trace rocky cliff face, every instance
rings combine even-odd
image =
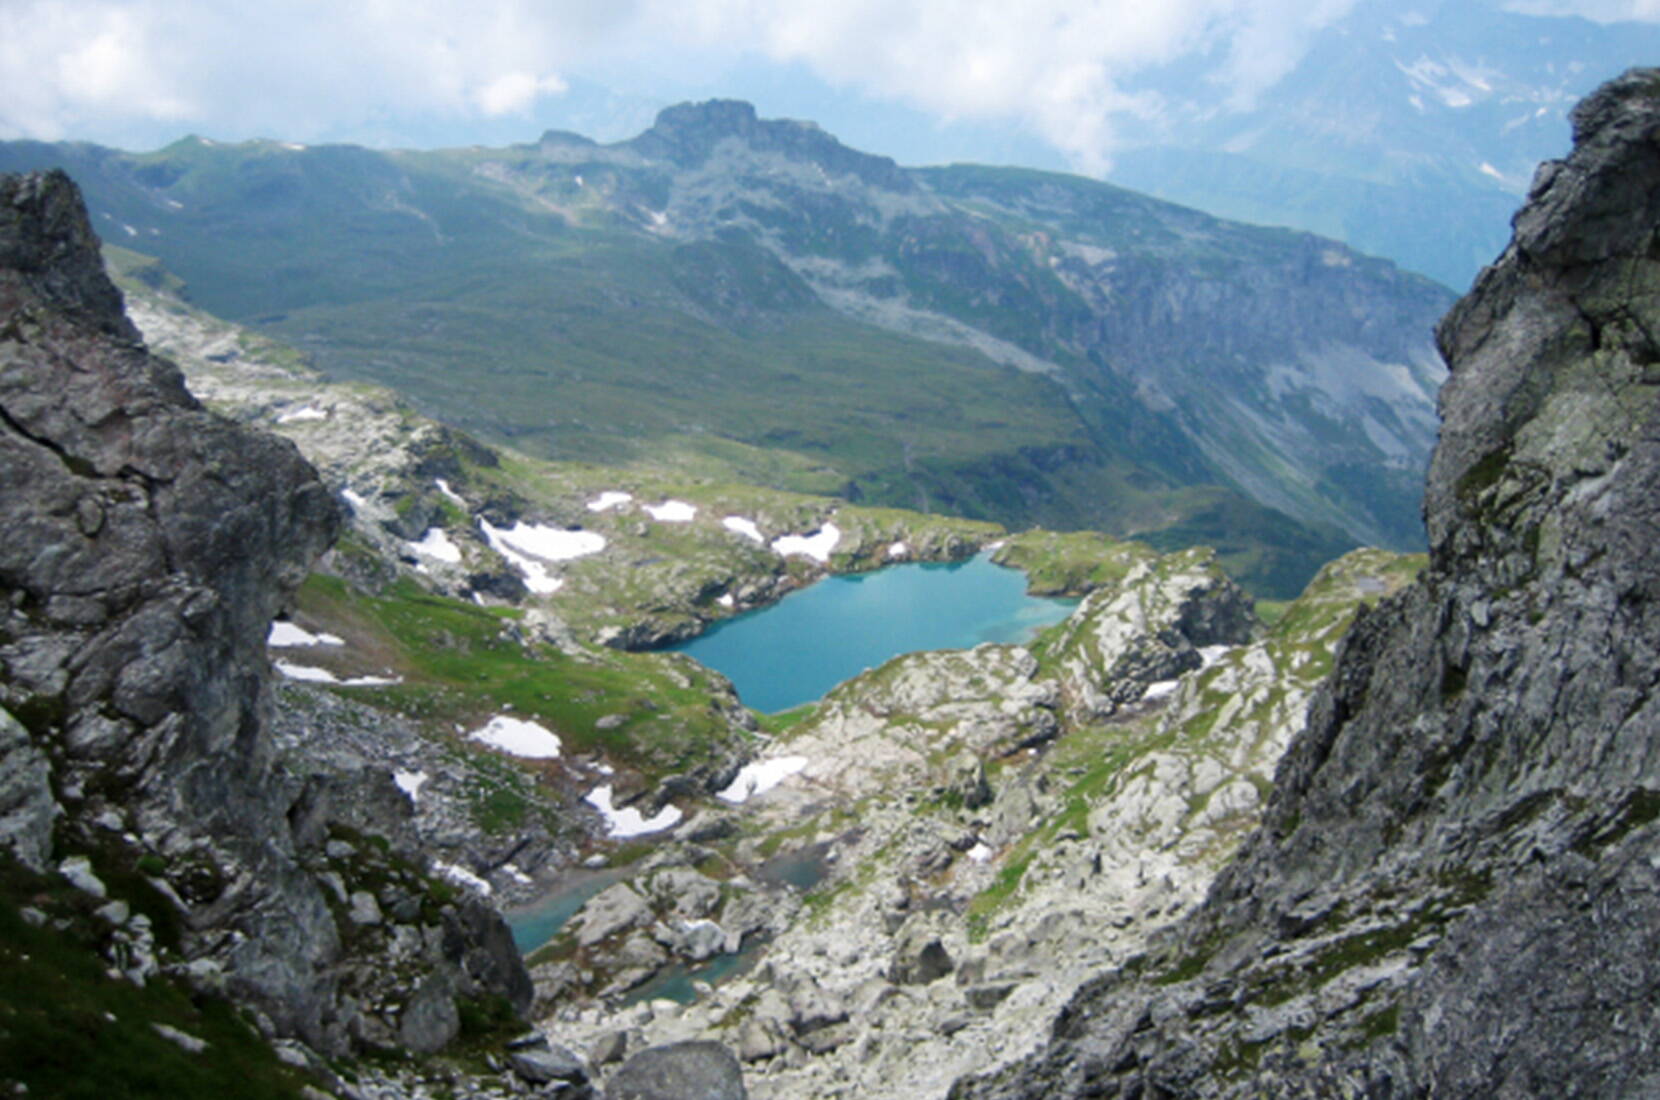
[[[1204,906],[1154,951],[1081,991],[1040,1056],[994,1078],[958,1083],[956,1097],[1165,1096],[1434,1096],[1651,1095],[1660,1085],[1653,1041],[1660,984],[1660,740],[1660,698],[1654,691],[1660,635],[1660,578],[1651,549],[1660,530],[1660,456],[1655,239],[1660,217],[1660,71],[1631,71],[1577,108],[1572,156],[1541,168],[1508,250],[1440,326],[1439,341],[1452,370],[1424,508],[1432,542],[1431,565],[1416,585],[1359,618],[1279,770],[1264,824],[1213,887]]]
[[[352,1040],[430,1049],[458,1030],[456,999],[503,995],[528,1005],[529,984],[500,919],[474,901],[452,901],[426,877],[409,842],[409,805],[384,773],[327,775],[278,761],[269,729],[267,627],[340,527],[338,505],[291,444],[207,413],[188,393],[176,368],[146,352],[106,275],[78,193],[62,173],[0,177],[0,511],[10,527],[0,547],[0,841],[18,861],[38,871],[60,866],[78,883],[133,882],[166,898],[180,929],[175,943],[150,939],[150,924],[125,929],[134,981],[165,971],[256,1008],[274,1034],[296,1035],[325,1051],[342,1051]]]

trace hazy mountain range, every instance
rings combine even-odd
[[[1116,182],[1230,217],[1326,233],[1462,290],[1502,249],[1538,162],[1564,155],[1569,145],[1568,110],[1601,81],[1660,54],[1660,27],[1645,23],[1598,24],[1580,18],[1524,14],[1469,0],[1427,0],[1409,5],[1370,0],[1319,33],[1295,69],[1248,105],[1227,103],[1224,90],[1205,81],[1206,58],[1196,56],[1150,77],[1137,90],[1154,95],[1164,108],[1115,159],[1109,177]]]
[[[760,120],[746,103],[714,101],[667,109],[645,134],[610,146],[555,132],[529,145],[416,152],[185,139],[152,154],[23,142],[0,145],[0,169],[64,166],[84,186],[98,229],[111,241],[159,257],[203,308],[301,345],[332,375],[390,383],[440,419],[548,457],[679,465],[776,485],[1028,525],[1099,527],[1172,546],[1216,541],[1242,575],[1277,591],[1295,590],[1320,562],[1356,541],[1411,548],[1422,542],[1415,496],[1434,431],[1433,395],[1443,373],[1429,334],[1452,295],[1430,281],[1311,234],[1233,224],[1085,178],[973,166],[913,170],[848,148],[810,123]]]

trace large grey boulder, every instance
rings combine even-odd
[[[585,903],[573,922],[579,945],[590,946],[618,933],[648,925],[653,921],[654,915],[648,903],[628,883],[616,883],[597,894]]]
[[[733,1053],[720,1043],[709,1041],[689,1041],[649,1048],[631,1057],[611,1079],[605,1089],[605,1100],[747,1100],[741,1067]]]

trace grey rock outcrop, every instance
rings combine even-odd
[[[722,1044],[710,1041],[690,1041],[649,1048],[631,1057],[608,1083],[605,1092],[606,1100],[745,1100],[747,1096],[738,1059]]]
[[[1660,532],[1659,266],[1654,246],[1660,221],[1660,71],[1646,69],[1613,80],[1576,109],[1573,154],[1540,170],[1510,246],[1443,322],[1437,338],[1453,372],[1442,397],[1443,430],[1426,486],[1431,565],[1415,585],[1358,618],[1279,771],[1264,821],[1197,910],[1152,953],[1086,987],[1063,1014],[1045,1051],[990,1078],[958,1082],[956,1098],[1652,1095],[1660,1085],[1660,1058],[1652,1043],[1660,1005],[1660,737],[1660,567],[1651,551]]]
[[[273,1030],[337,1052],[355,1035],[370,1043],[396,1035],[398,1012],[434,982],[451,997],[502,994],[527,1007],[530,987],[500,919],[474,902],[435,898],[398,831],[408,817],[407,802],[354,777],[337,778],[327,792],[279,762],[271,734],[266,630],[341,525],[333,497],[290,443],[207,413],[187,391],[176,367],[147,353],[106,275],[76,188],[62,173],[0,178],[0,508],[10,528],[0,544],[0,704],[17,722],[3,722],[0,838],[22,862],[38,866],[47,850],[143,865],[180,911],[181,941],[168,960],[182,974],[215,975],[213,984],[257,1011]],[[416,898],[397,968],[387,967],[387,921],[366,939],[351,918]],[[322,843],[332,829],[372,823],[393,841],[390,853],[340,859]],[[452,1005],[423,1009],[422,1040],[455,1030]],[[113,830],[134,838],[113,851],[105,835]]]

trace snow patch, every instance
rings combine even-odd
[[[520,570],[529,589],[537,595],[548,595],[558,591],[564,582],[547,571],[544,561],[564,561],[594,553],[604,548],[606,541],[599,533],[580,530],[568,530],[518,521],[511,530],[498,529],[481,516],[478,521],[489,545]]]
[[[976,863],[986,863],[991,859],[994,853],[992,849],[982,841],[977,841],[975,845],[966,852],[967,858]]]
[[[375,676],[354,677],[343,680],[327,670],[310,666],[297,665],[287,661],[278,659],[274,665],[280,673],[290,679],[306,682],[321,683],[352,687],[392,685],[401,682],[401,677],[390,678]]]
[[[455,503],[463,507],[467,507],[467,501],[453,490],[445,479],[437,478],[434,481],[435,487],[446,497]]]
[[[458,564],[461,560],[461,551],[442,528],[435,527],[426,531],[421,540],[405,544],[415,553],[451,564]]]
[[[607,544],[604,536],[596,532],[580,529],[567,529],[518,521],[511,530],[493,528],[486,519],[479,522],[493,538],[498,538],[520,552],[551,562],[557,562],[575,559],[602,551]]]
[[[1202,661],[1202,668],[1207,668],[1219,661],[1222,657],[1234,647],[1227,645],[1213,645],[1198,648],[1198,652]]]
[[[670,522],[679,523],[692,521],[696,514],[696,506],[682,500],[670,499],[657,506],[646,505],[645,510],[652,518],[661,522]]]
[[[671,805],[666,806],[651,818],[646,818],[637,810],[631,807],[616,808],[612,803],[613,788],[609,783],[595,788],[583,799],[597,809],[606,822],[608,835],[619,838],[628,838],[671,828],[681,820],[682,814],[678,807]]]
[[[484,896],[489,896],[494,892],[489,883],[471,871],[457,865],[435,860],[432,865],[434,873],[450,882],[473,890]]]
[[[341,646],[345,644],[343,639],[337,636],[322,632],[314,634],[288,621],[274,621],[271,625],[267,641],[268,646],[287,648],[292,647],[307,647],[320,645]]]
[[[730,609],[735,607],[736,603],[735,596],[731,593],[724,593],[717,598],[717,603],[723,607]]]
[[[717,793],[716,797],[733,804],[740,804],[775,787],[784,779],[803,770],[809,762],[806,756],[785,756],[746,764],[739,771],[729,786]]]
[[[363,497],[349,488],[343,488],[341,491],[342,498],[356,511],[362,511],[367,503]]]
[[[412,804],[417,804],[420,787],[427,782],[429,777],[425,771],[408,771],[400,770],[394,772],[393,778],[396,786],[408,796]]]
[[[1174,693],[1180,684],[1178,680],[1166,680],[1149,684],[1141,697],[1143,701],[1164,698]]]
[[[278,424],[327,419],[329,412],[309,404],[298,409],[281,414],[277,419]]]
[[[549,759],[558,757],[561,752],[561,742],[558,736],[536,722],[497,714],[484,726],[470,733],[469,738],[518,757],[532,759]]]
[[[798,555],[808,557],[826,564],[833,549],[840,542],[841,532],[833,523],[826,523],[816,532],[805,536],[789,535],[778,538],[771,545],[773,550],[783,556]]]
[[[586,508],[593,512],[602,512],[630,502],[634,499],[632,494],[624,491],[602,491],[598,496],[586,502]]]
[[[722,521],[723,527],[737,534],[750,539],[759,544],[764,544],[764,537],[753,520],[738,516],[727,516]]]
[[[906,542],[902,541],[896,541],[888,546],[886,554],[887,558],[903,558],[910,556],[910,550]]]

